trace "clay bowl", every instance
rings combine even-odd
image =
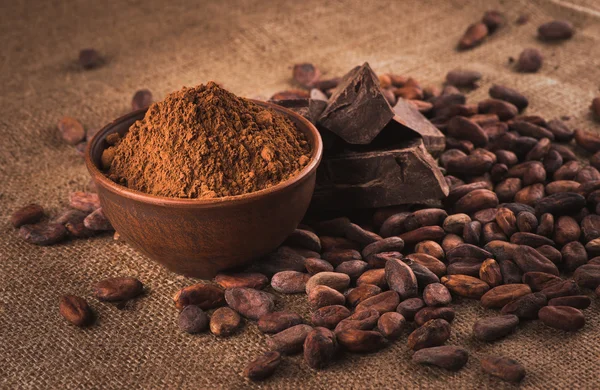
[[[311,161],[298,175],[270,188],[247,194],[206,200],[171,198],[151,195],[124,187],[105,177],[99,168],[101,155],[106,146],[105,139],[108,135],[116,132],[123,136],[135,121],[143,118],[146,110],[135,111],[116,120],[99,131],[88,145],[85,156],[87,168],[97,185],[97,190],[104,213],[125,241],[150,258],[177,273],[200,278],[212,278],[218,271],[244,265],[268,253],[278,247],[296,227],[303,217],[309,205],[314,189],[317,168],[323,153],[322,140],[317,130],[308,120],[289,110],[270,103],[255,101],[259,105],[271,108],[292,120],[307,137],[312,148]]]

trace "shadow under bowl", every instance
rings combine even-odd
[[[97,186],[97,190],[104,213],[120,235],[140,252],[174,272],[204,279],[212,278],[219,271],[244,265],[276,249],[296,227],[306,213],[314,190],[317,168],[323,153],[322,140],[317,130],[308,120],[289,110],[268,102],[253,101],[261,106],[270,108],[288,117],[306,137],[311,147],[311,159],[308,165],[295,176],[270,188],[242,195],[208,199],[169,198],[151,195],[127,188],[114,182],[105,176],[99,168],[102,151],[107,147],[106,138],[109,134],[118,133],[123,136],[134,122],[143,118],[146,110],[135,111],[112,122],[97,133],[89,144],[85,154],[86,166]]]

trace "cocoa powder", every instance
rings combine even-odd
[[[264,108],[248,100],[236,96],[220,87],[213,82],[193,88],[185,88],[171,94],[163,101],[152,104],[143,119],[134,123],[119,143],[105,150],[105,155],[113,155],[108,172],[109,178],[132,189],[158,196],[186,198],[212,198],[245,194],[273,186],[294,176],[309,162],[310,147],[305,137],[290,120],[272,110]]]

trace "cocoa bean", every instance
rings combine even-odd
[[[600,284],[600,265],[592,264],[586,264],[581,266],[576,269],[573,276],[575,281],[580,287],[593,289],[597,288]]]
[[[387,238],[377,241],[366,246],[362,251],[362,255],[365,259],[374,254],[384,252],[388,252],[395,251],[400,252],[404,247],[404,242],[401,238],[397,237],[387,237]]]
[[[407,321],[413,321],[416,313],[426,306],[424,302],[421,298],[411,298],[401,302],[397,307],[396,311],[404,316]]]
[[[108,278],[96,283],[93,289],[93,293],[96,298],[103,301],[125,301],[134,298],[143,293],[144,286],[138,279],[131,277],[115,277],[113,278]]]
[[[517,232],[516,218],[513,212],[509,209],[502,207],[498,209],[496,216],[496,222],[498,225],[506,235],[507,237],[511,237],[515,233]]]
[[[556,193],[569,192],[573,192],[577,191],[577,190],[580,185],[578,182],[569,180],[558,180],[560,181],[555,181],[547,184],[545,190],[548,195],[552,195]]]
[[[305,258],[297,252],[291,248],[286,246],[280,246],[279,248],[266,256],[258,265],[259,271],[269,276],[271,276],[281,271],[287,271],[291,270],[301,272],[305,270],[304,264]]]
[[[530,122],[519,120],[515,120],[509,125],[510,129],[518,132],[521,136],[530,137],[540,140],[544,138],[548,138],[549,140],[554,141],[555,139],[554,134],[550,131],[543,127]]]
[[[577,174],[574,180],[580,183],[593,182],[600,180],[600,172],[595,168],[591,166],[586,166],[581,169]]]
[[[397,307],[400,301],[399,295],[394,291],[386,291],[379,294],[364,300],[357,305],[355,309],[356,312],[373,309],[377,310],[381,314],[387,312],[394,311]]]
[[[480,114],[496,114],[502,122],[514,118],[518,113],[518,109],[512,104],[508,102],[496,99],[486,99],[478,103],[478,110]]]
[[[25,241],[32,244],[43,246],[52,245],[64,240],[67,236],[68,233],[66,228],[62,224],[43,222],[39,222],[39,223],[31,225],[30,224],[22,225],[19,230],[19,236]]]
[[[378,351],[387,345],[386,341],[382,334],[376,331],[353,329],[347,329],[337,333],[337,337],[339,344],[349,351],[353,352],[366,353]]]
[[[410,298],[417,296],[418,292],[417,278],[410,267],[406,264],[399,260],[391,259],[385,264],[385,275],[387,283],[390,289],[396,292],[400,295],[400,299],[404,300]]]
[[[520,112],[528,106],[528,99],[516,90],[503,86],[494,84],[489,90],[489,95],[493,98],[502,100],[510,103],[517,107]]]
[[[60,134],[64,141],[71,145],[75,145],[79,143],[84,140],[86,135],[85,130],[82,124],[76,119],[71,117],[65,116],[59,120],[57,126]]]
[[[319,237],[314,233],[310,231],[301,229],[295,229],[286,239],[282,245],[292,246],[292,247],[296,246],[317,252],[321,252],[321,243]]]
[[[114,229],[109,221],[106,217],[104,213],[102,208],[98,208],[86,217],[83,221],[84,227],[92,231],[113,231]]]
[[[476,190],[483,189],[488,189],[486,182],[473,182],[475,183],[466,184],[458,186],[452,189],[445,200],[449,205],[453,204],[460,199],[469,193]]]
[[[559,272],[557,266],[533,248],[529,246],[520,245],[514,254],[514,261],[524,273],[535,271],[548,273],[559,276]]]
[[[484,131],[488,137],[489,141],[493,142],[499,139],[507,133],[508,129],[508,125],[504,122],[496,122],[498,123],[488,124],[482,127]],[[498,117],[494,114],[481,114],[484,115],[492,115]]]
[[[11,224],[16,228],[20,227],[27,224],[34,224],[40,221],[44,216],[44,211],[43,207],[37,204],[30,204],[17,210],[11,215],[10,220]]]
[[[526,284],[508,284],[506,285],[502,285],[492,288],[481,297],[481,305],[486,308],[501,308],[512,301],[532,292],[530,287]]]
[[[515,315],[522,320],[530,320],[537,319],[539,310],[547,304],[547,299],[544,293],[539,292],[535,293],[531,293],[523,296],[507,304],[501,309],[501,313],[505,315],[511,314]]]
[[[523,72],[534,73],[538,71],[542,67],[543,59],[543,55],[538,49],[534,48],[525,48],[521,53],[517,61],[516,67],[518,71]]]
[[[206,310],[218,307],[225,305],[224,290],[216,286],[203,283],[199,283],[184,288],[177,292],[173,298],[176,307],[180,310],[189,305],[198,305],[201,309]]]
[[[417,244],[414,249],[415,251],[415,255],[427,255],[436,259],[440,260],[444,260],[445,254],[443,249],[436,241],[426,240],[428,241],[423,241]],[[438,274],[434,270],[429,267],[434,273]]]
[[[600,216],[592,214],[584,217],[581,223],[581,228],[583,233],[584,241],[586,243],[597,238],[600,238]]]
[[[471,218],[466,214],[454,214],[449,216],[444,220],[443,225],[444,230],[449,233],[458,234],[462,234],[464,227],[467,223],[471,222]]]
[[[498,163],[504,164],[509,167],[511,167],[517,164],[518,162],[518,158],[513,152],[506,150],[496,150],[495,153],[496,154]]]
[[[544,168],[547,174],[552,175],[563,165],[563,159],[561,155],[555,150],[551,149],[546,156],[543,161]]]
[[[480,72],[468,70],[460,69],[456,69],[447,73],[446,78],[446,82],[450,85],[461,87],[470,88],[474,87],[476,82],[481,79],[482,75]]]
[[[320,236],[320,239],[322,247],[322,251],[325,252],[348,249],[360,250],[361,246],[356,242],[344,237],[340,237]]]
[[[519,232],[512,235],[509,242],[519,245],[524,246],[537,247],[545,245],[555,245],[554,241],[544,236],[532,233],[523,232]]]
[[[570,39],[573,35],[574,31],[573,25],[569,22],[564,20],[555,20],[543,24],[538,27],[538,35],[541,40],[550,41],[554,41]]]
[[[335,328],[339,322],[348,317],[351,313],[346,307],[339,305],[332,305],[319,308],[312,314],[311,319],[314,326],[320,327],[324,327],[330,329]]]
[[[420,264],[409,259],[405,259],[404,261],[406,265],[408,265],[413,272],[417,280],[417,286],[420,286],[422,288],[432,283],[439,283],[439,277],[431,271],[426,267]]]
[[[339,322],[335,328],[334,332],[337,334],[342,331],[349,329],[372,330],[376,325],[380,317],[380,313],[375,309],[369,309],[356,312]]]
[[[90,213],[101,207],[100,202],[98,194],[93,193],[79,192],[74,192],[70,194],[69,199],[70,206],[75,209]]]
[[[553,298],[548,301],[548,306],[566,306],[573,307],[579,309],[585,309],[589,307],[591,303],[591,299],[585,295],[578,295],[576,296],[569,296]]]
[[[474,244],[476,245],[480,243],[482,226],[479,221],[473,221],[466,224],[463,231],[463,238],[466,244]]]
[[[330,251],[323,253],[322,258],[330,263],[335,267],[338,266],[344,262],[354,260],[362,260],[362,256],[357,250],[349,249],[344,249],[340,250],[336,250]]]
[[[488,284],[476,278],[465,275],[449,275],[441,278],[441,283],[445,285],[452,293],[468,298],[477,299],[481,298],[490,288]]]
[[[554,283],[550,284],[540,291],[549,299],[558,297],[576,295],[580,295],[580,290],[576,282],[572,280],[564,280]]]
[[[485,260],[481,265],[479,271],[479,278],[493,288],[502,284],[503,280],[500,266],[495,260],[490,258]]]
[[[322,327],[317,327],[308,334],[304,342],[304,359],[308,366],[314,369],[320,369],[329,365],[335,356],[338,346],[336,337],[334,333],[327,329]]]
[[[487,26],[483,22],[479,22],[473,24],[469,26],[461,38],[458,44],[458,50],[465,50],[470,49],[477,46],[482,43],[487,36],[489,32]]]
[[[493,341],[505,337],[514,331],[519,323],[519,319],[516,315],[510,314],[509,315],[495,316],[477,320],[473,326],[473,333],[476,338],[483,341]]]
[[[67,321],[76,326],[83,327],[89,325],[93,320],[94,316],[92,310],[86,300],[74,295],[68,294],[60,297],[59,302],[59,312]]]
[[[409,335],[407,344],[409,348],[415,351],[425,348],[428,348],[442,345],[450,337],[451,331],[450,324],[443,319],[434,319],[427,322],[415,330]]]
[[[267,338],[267,345],[271,350],[279,352],[282,354],[289,355],[297,353],[301,351],[305,340],[309,332],[313,331],[313,327],[305,324],[299,324],[294,326],[290,327]]]
[[[286,294],[292,294],[304,292],[306,291],[306,282],[312,277],[308,274],[295,271],[282,271],[277,273],[272,277],[271,281],[271,285],[274,290]]]
[[[257,320],[262,316],[273,311],[275,305],[274,298],[271,294],[255,289],[240,287],[236,287],[225,291],[225,300],[229,306],[231,308],[243,316],[250,319]]]
[[[475,190],[469,193],[458,200],[455,205],[455,211],[461,213],[472,213],[479,210],[487,208],[493,208],[498,206],[498,199],[495,193],[491,191],[483,189],[478,189],[480,190]]]
[[[471,141],[475,147],[482,147],[488,144],[488,136],[481,127],[467,118],[462,116],[454,116],[448,123],[448,127],[447,131],[449,136],[454,137],[458,139]]]
[[[455,234],[447,234],[442,241],[442,248],[443,248],[445,252],[447,252],[463,244],[464,244],[464,240],[459,236]]]
[[[474,277],[478,277],[479,274],[480,264],[479,262],[470,262],[458,261],[460,262],[455,262],[449,265],[447,269],[447,275],[465,275]]]
[[[374,233],[364,229],[358,225],[351,223],[346,227],[345,233],[345,237],[364,246],[366,246],[372,243],[382,239],[382,237]]]
[[[450,160],[447,165],[446,168],[449,173],[465,175],[469,174],[478,175],[482,175],[489,171],[494,162],[488,155],[471,153],[470,155],[457,159]]]
[[[526,158],[527,161],[531,161],[535,160],[540,161],[549,153],[551,146],[551,142],[549,138],[543,138],[538,141],[536,146],[527,153]],[[544,172],[545,174],[545,169]]]
[[[425,226],[409,232],[404,233],[399,236],[404,242],[406,246],[411,246],[416,244],[419,242],[427,240],[440,241],[445,235],[444,230],[439,226]]]
[[[211,333],[217,336],[224,337],[230,336],[240,329],[242,325],[242,320],[239,314],[233,310],[228,307],[221,307],[214,311],[210,319],[209,325]]]
[[[541,215],[539,224],[536,233],[539,235],[547,237],[551,237],[553,233],[554,229],[554,217],[553,215],[549,213],[544,213],[546,214]]]
[[[306,283],[306,291],[308,295],[314,286],[320,285],[324,285],[332,288],[339,291],[343,291],[349,287],[350,281],[350,277],[346,274],[334,272],[322,272],[312,276]]]
[[[453,321],[455,317],[455,313],[454,309],[447,307],[425,307],[415,314],[414,321],[419,326],[423,325],[430,320],[439,318],[443,319],[449,323]]]
[[[566,270],[570,272],[575,271],[578,267],[582,266],[587,263],[588,259],[587,253],[584,246],[578,241],[574,241],[567,244],[562,248],[561,253],[563,262]]]
[[[398,235],[404,233],[406,230],[404,226],[405,220],[413,213],[406,212],[402,212],[389,216],[383,223],[380,229],[380,235],[383,237],[390,237]]]
[[[560,251],[553,247],[549,245],[543,245],[545,246],[538,247],[536,250],[541,254],[550,260],[555,264],[558,266],[558,265],[562,264],[562,255]]]
[[[438,277],[440,277],[446,274],[446,265],[441,261],[432,256],[428,255],[424,253],[414,253],[407,256],[407,259],[411,260],[425,267]]]
[[[480,361],[483,371],[491,375],[499,378],[505,381],[518,383],[518,382],[522,381],[526,374],[525,368],[521,364],[514,360],[509,358],[498,356],[485,356]]]
[[[209,320],[208,315],[201,309],[197,306],[193,305],[188,305],[179,313],[178,320],[178,324],[181,331],[192,334],[204,332],[208,328]]]
[[[577,156],[575,154],[572,149],[564,145],[557,144],[553,144],[552,149],[558,152],[561,156],[565,162],[575,161],[577,160]],[[557,179],[555,176],[555,180]]]
[[[542,272],[528,272],[524,274],[522,279],[525,284],[529,285],[533,292],[538,292],[549,286],[554,283],[561,282],[562,279],[558,276]]]
[[[457,371],[467,364],[468,358],[468,352],[464,348],[452,346],[439,346],[437,347],[425,348],[418,351],[413,354],[412,359],[413,362],[420,364],[432,365],[452,371]]]
[[[585,324],[585,319],[583,313],[578,309],[567,306],[547,306],[540,309],[539,315],[540,320],[546,325],[553,328],[566,331],[576,331],[582,328]]]
[[[91,48],[87,48],[80,50],[78,59],[81,66],[86,70],[95,68],[100,66],[104,63],[104,59],[102,57],[99,52]]]
[[[461,258],[474,258],[482,261],[488,258],[493,257],[491,253],[486,250],[470,244],[462,244],[458,246],[447,252],[447,258],[451,264],[454,259]]]
[[[308,296],[308,303],[312,308],[317,309],[325,306],[336,305],[343,305],[346,299],[343,294],[329,287],[322,285],[318,285],[312,288]]]
[[[310,63],[300,63],[294,65],[293,70],[293,77],[294,81],[300,85],[305,88],[309,88],[313,87],[320,77],[321,73],[318,68],[314,65]]]
[[[135,111],[147,108],[153,103],[153,97],[151,91],[147,89],[142,89],[135,92],[133,96],[131,104],[132,108],[132,111]]]
[[[508,260],[512,259],[515,251],[518,247],[517,245],[508,242],[500,241],[491,241],[484,246],[485,250],[490,252],[490,256],[483,257],[482,261],[486,258],[495,258],[497,261]]]
[[[340,217],[332,219],[321,221],[314,225],[315,228],[319,235],[324,236],[340,237],[344,236],[344,234],[349,224],[351,223],[349,219],[345,217]]]
[[[381,288],[375,285],[369,284],[363,284],[351,290],[347,293],[345,298],[351,308],[356,306],[365,300],[381,293]],[[310,295],[309,297],[309,303],[310,301]]]
[[[383,290],[388,288],[388,286],[385,273],[385,269],[381,268],[382,269],[377,269],[369,270],[364,273],[357,279],[356,284],[358,286],[365,284],[369,284],[378,286],[379,288]]]
[[[521,232],[532,233],[536,231],[538,226],[538,221],[534,214],[527,212],[522,212],[517,215],[517,219],[516,221],[517,225],[517,229]]]
[[[574,131],[567,126],[564,122],[558,119],[553,119],[547,123],[547,127],[554,135],[556,140],[560,142],[568,142],[572,139],[574,135]]]
[[[535,208],[537,216],[545,213],[549,213],[555,215],[563,215],[577,212],[586,205],[586,200],[582,195],[571,192],[564,192],[547,196],[536,203]]]
[[[578,161],[568,161],[563,166],[556,170],[553,176],[554,180],[574,180],[581,168],[581,167]]]
[[[378,321],[377,325],[377,329],[386,339],[390,340],[394,340],[400,337],[405,327],[406,323],[406,319],[400,314],[396,312],[389,312],[382,314]]]
[[[500,201],[504,202],[508,201],[512,201],[517,193],[522,189],[522,183],[521,179],[517,178],[507,178],[496,185],[494,190],[496,193],[499,200]]]
[[[261,316],[258,320],[258,327],[261,332],[266,333],[278,333],[284,330],[289,328],[303,323],[302,319],[297,313],[282,311],[277,312],[273,312],[267,313]]]
[[[244,376],[254,381],[259,381],[265,379],[273,374],[281,362],[281,354],[275,351],[271,351],[263,354],[255,359],[246,366],[243,372]]]
[[[260,273],[242,273],[228,274],[220,273],[215,276],[214,281],[219,285],[225,289],[237,287],[245,287],[257,289],[262,289],[268,285],[269,281],[267,277]]]

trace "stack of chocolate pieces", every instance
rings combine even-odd
[[[400,97],[394,107],[390,105],[383,92],[378,78],[367,62],[366,63],[353,69],[344,76],[328,98],[314,89],[309,98],[276,100],[276,103],[300,113],[316,125],[322,136],[325,149],[323,159],[317,173],[317,181],[311,209],[373,208],[404,204],[425,203],[444,198],[449,192],[448,186],[433,157],[437,157],[445,148],[445,136],[411,104]]]

